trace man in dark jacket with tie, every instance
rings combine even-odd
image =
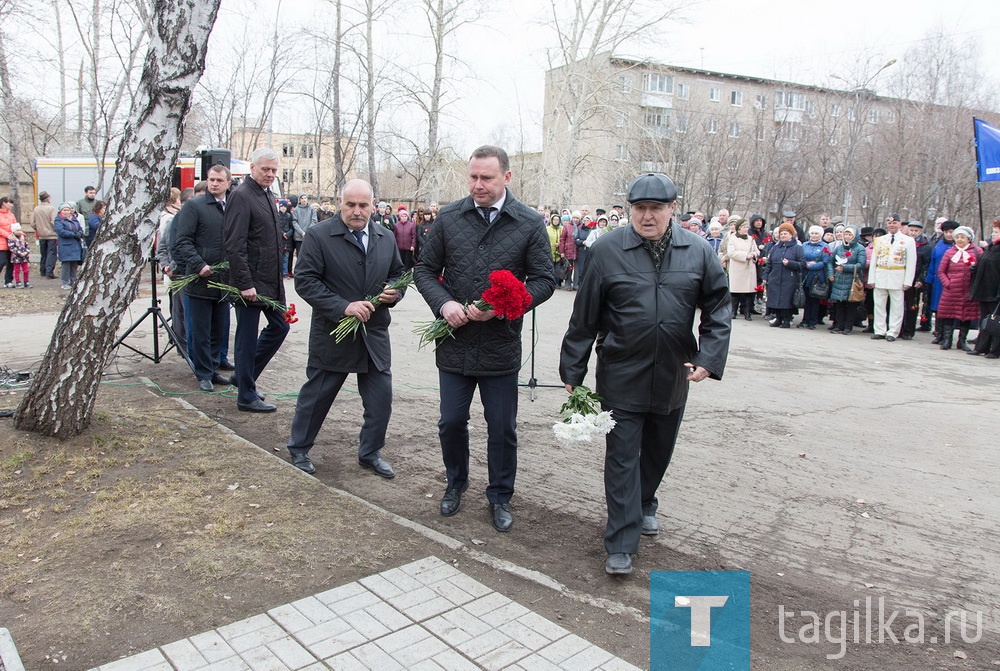
[[[487,425],[487,451],[489,484],[486,490],[495,530],[507,533],[514,522],[508,505],[513,493],[516,470],[517,374],[521,365],[521,319],[512,322],[495,318],[492,311],[481,311],[473,304],[489,286],[490,272],[504,268],[526,283],[532,309],[553,295],[554,282],[549,241],[542,215],[516,200],[506,187],[511,178],[509,159],[504,149],[484,145],[473,152],[468,165],[470,196],[442,208],[421,249],[421,260],[414,270],[415,283],[436,317],[444,318],[455,329],[454,335],[437,342],[436,360],[439,371],[441,410],[439,433],[448,484],[439,508],[443,517],[457,514],[469,477],[469,443],[468,422],[472,398],[478,386]]]
[[[631,224],[605,234],[591,247],[590,268],[584,277],[561,349],[560,375],[568,391],[583,384],[595,339],[597,344],[596,391],[617,423],[606,438],[605,484],[608,515],[604,543],[607,552],[606,571],[610,574],[629,574],[632,570],[631,555],[637,553],[640,536],[658,534],[656,493],[671,458],[687,399],[689,382],[721,378],[727,360],[731,323],[731,304],[726,275],[710,245],[698,235],[670,223],[677,197],[676,185],[665,175],[650,173],[634,179],[628,189]],[[697,340],[692,332],[695,315],[700,308],[701,316]]]
[[[359,434],[358,463],[384,478],[394,478],[395,471],[381,456],[392,406],[391,350],[388,329],[391,320],[389,308],[396,304],[402,293],[386,287],[405,273],[392,233],[380,226],[369,224],[374,200],[371,184],[358,178],[344,185],[339,212],[331,218],[312,226],[303,241],[295,276],[296,292],[313,308],[310,332],[306,382],[299,393],[288,446],[293,464],[309,474],[315,470],[308,454],[337,395],[349,374],[356,373],[364,410],[364,422]],[[356,317],[364,327],[338,344],[331,333],[345,317]],[[379,296],[380,304],[376,309],[367,296]]]
[[[237,408],[243,412],[274,412],[277,407],[262,400],[256,390],[256,381],[279,348],[290,329],[281,311],[267,307],[257,297],[266,296],[284,305],[285,296],[281,273],[284,242],[278,219],[277,207],[269,188],[276,176],[278,168],[278,156],[271,148],[258,148],[251,156],[250,175],[229,196],[225,212],[224,239],[231,284],[240,290],[242,299],[234,305],[238,322],[235,337],[235,378],[238,389]],[[268,324],[258,335],[259,320],[262,313]]]
[[[213,384],[229,385],[229,378],[217,374],[220,351],[228,338],[229,310],[220,290],[209,287],[208,282],[228,283],[228,272],[224,270],[213,271],[212,267],[226,260],[223,236],[226,196],[231,179],[230,169],[222,165],[214,165],[209,169],[206,192],[187,201],[172,221],[170,228],[174,241],[171,255],[184,274],[199,274],[199,279],[184,288],[188,298],[186,313],[191,328],[188,333],[189,353],[201,391],[213,391]]]

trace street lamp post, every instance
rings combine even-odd
[[[848,117],[852,130],[849,136],[849,145],[844,170],[844,178],[845,186],[843,206],[843,225],[847,226],[849,218],[849,211],[852,199],[852,184],[855,155],[861,128],[864,124],[867,116],[867,110],[864,114],[860,108],[861,94],[868,91],[868,87],[882,72],[896,63],[896,59],[892,59],[882,66],[862,84],[855,86],[845,78],[831,73],[831,78],[842,81],[853,89],[854,95],[853,120]]]

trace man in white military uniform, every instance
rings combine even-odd
[[[913,284],[917,263],[916,247],[913,238],[900,233],[901,222],[894,216],[886,224],[887,234],[880,237],[873,243],[872,259],[868,275],[868,283],[874,286],[874,310],[875,318],[873,339],[883,339],[889,342],[895,341],[899,334],[902,326],[904,307],[904,291],[909,289]],[[886,305],[889,301],[889,322],[886,330]]]

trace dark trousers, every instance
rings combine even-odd
[[[631,412],[610,408],[617,425],[606,437],[605,487],[608,516],[604,540],[607,553],[637,553],[642,527],[642,517],[655,515],[658,507],[656,493],[671,459],[684,412],[682,407],[668,414]]]
[[[920,313],[920,324],[928,326],[930,325],[932,315],[930,307],[932,291],[932,285],[928,283],[924,283],[920,289],[922,296],[922,307]]]
[[[904,291],[904,312],[902,325],[900,335],[904,335],[911,336],[915,335],[919,317],[919,313],[921,289],[912,287]]]
[[[753,310],[754,297],[755,293],[737,293],[732,295],[733,301],[733,316],[741,314],[745,316],[751,315]]]
[[[409,249],[399,249],[400,258],[403,265],[406,270],[412,269],[414,265],[414,252]]]
[[[47,277],[54,277],[54,272],[57,260],[57,239],[39,239],[40,258],[39,265],[39,275]]]
[[[448,488],[461,490],[467,485],[469,472],[469,440],[468,423],[473,395],[478,385],[487,425],[487,456],[489,479],[486,495],[491,504],[507,503],[513,494],[516,472],[517,454],[516,418],[518,398],[516,373],[500,377],[468,376],[439,371],[441,418],[438,423],[443,460],[447,472]]]
[[[818,324],[819,318],[820,299],[810,295],[808,289],[806,289],[806,299],[801,323],[814,326]]]
[[[188,296],[186,308],[186,316],[189,323],[188,338],[188,354],[192,361],[196,377],[199,381],[211,379],[217,368],[220,361],[219,354],[223,340],[228,338],[228,303],[215,299]]]
[[[833,304],[833,314],[834,330],[849,331],[853,329],[857,315],[857,309],[860,304],[859,302],[839,301]]]
[[[10,252],[7,250],[0,250],[0,269],[4,270],[4,285],[12,283],[12,274],[13,270],[12,265],[10,262]]]
[[[188,318],[186,312],[187,297],[182,290],[169,292],[170,322],[171,327],[178,340],[178,346],[185,351],[189,351],[188,322]]]
[[[287,260],[287,270],[286,274],[293,274],[294,263],[294,259],[297,253],[299,252],[302,242],[301,240],[294,240],[292,246],[286,249],[288,255]]]
[[[237,325],[235,337],[235,375],[239,392],[236,401],[240,404],[248,405],[257,400],[256,389],[256,380],[279,349],[289,330],[289,326],[279,311],[264,306],[236,304],[235,308],[237,319]],[[262,312],[267,321],[265,328],[258,334],[259,319]]]
[[[287,447],[292,455],[305,454],[312,447],[330,409],[349,373],[329,371],[307,366],[307,380],[299,392]],[[384,445],[392,404],[392,380],[391,371],[377,371],[369,359],[369,372],[357,374],[358,388],[364,408],[363,423],[359,436],[358,459],[368,461],[376,459]]]

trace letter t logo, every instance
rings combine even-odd
[[[675,596],[674,607],[691,609],[690,645],[694,647],[706,647],[711,645],[711,609],[725,606],[728,600],[728,596]]]

